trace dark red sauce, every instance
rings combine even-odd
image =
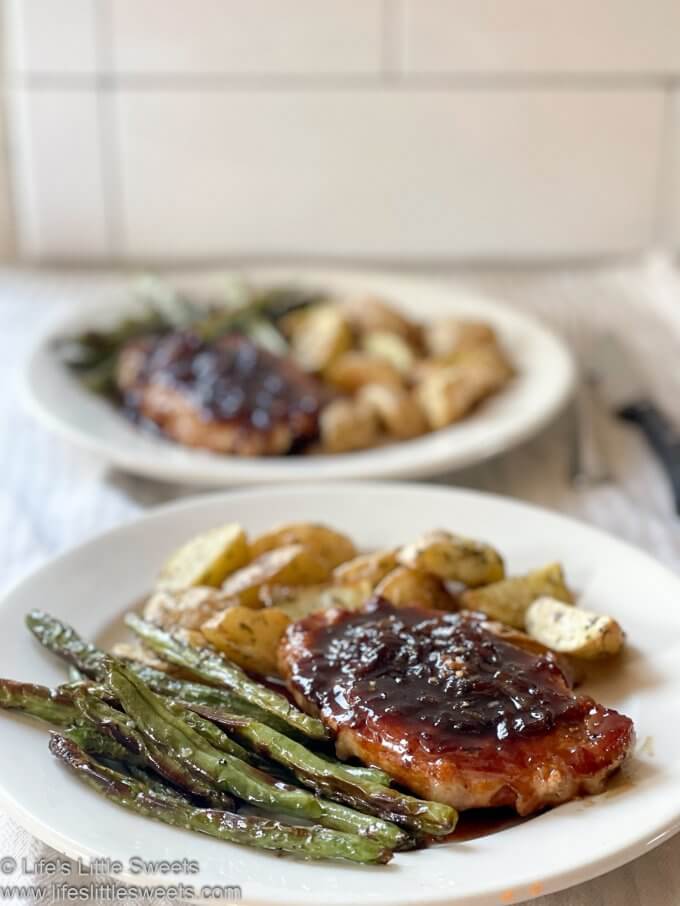
[[[462,812],[454,831],[445,837],[432,838],[427,842],[434,844],[453,842],[462,842],[477,839],[494,834],[513,827],[530,820],[531,816],[522,818],[509,808],[480,808]]]
[[[463,745],[469,748],[473,738],[490,739],[524,738],[549,731],[560,721],[568,720],[583,711],[583,700],[575,699],[560,668],[549,655],[539,656],[502,640],[485,627],[481,615],[430,611],[414,608],[396,608],[382,599],[374,599],[361,613],[342,612],[333,624],[316,629],[306,638],[308,653],[293,665],[291,683],[324,712],[345,726],[357,729],[379,720],[382,726],[403,729],[404,735],[416,733],[423,750],[439,754]]]
[[[318,417],[324,401],[324,391],[315,379],[305,373],[290,359],[273,354],[241,335],[231,334],[209,343],[189,331],[179,331],[145,342],[147,352],[144,364],[133,386],[124,392],[124,405],[129,414],[135,415],[139,408],[139,393],[148,382],[155,382],[180,391],[205,419],[244,426],[256,431],[268,432],[280,424],[287,424],[296,440],[314,439],[318,432]]]

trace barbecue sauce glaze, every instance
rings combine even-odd
[[[494,635],[484,624],[483,615],[430,611],[414,607],[396,607],[377,597],[361,612],[342,612],[331,625],[321,627],[308,639],[309,655],[295,664],[290,679],[293,686],[325,713],[332,713],[340,725],[357,729],[376,721],[393,736],[417,734],[421,748],[434,754],[443,754],[463,744],[469,749],[472,740],[523,738],[548,731],[561,721],[567,721],[589,710],[590,699],[574,696],[561,670],[552,657],[533,654]]]

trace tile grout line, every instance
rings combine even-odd
[[[53,73],[9,73],[7,79],[8,87],[32,91],[76,91],[94,88],[110,91],[267,91],[282,93],[293,91],[314,92],[355,90],[460,91],[496,92],[549,91],[612,92],[663,90],[680,86],[680,74],[662,73],[498,73],[494,74],[473,72],[433,74],[402,71],[403,48],[398,29],[384,35],[381,70],[374,74],[351,73],[347,74],[314,73],[306,74],[288,72],[252,74],[222,73],[137,73],[113,74],[110,67],[100,75]],[[385,80],[385,75],[399,76],[394,80]]]

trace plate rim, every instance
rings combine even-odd
[[[648,569],[656,572],[680,587],[680,578],[648,553],[601,529],[568,515],[498,494],[419,482],[397,482],[354,481],[341,483],[314,483],[304,488],[305,495],[322,492],[339,495],[356,492],[362,488],[389,496],[397,491],[421,495],[465,497],[472,502],[481,497],[519,512],[524,511],[549,518],[566,529],[572,527],[632,555]],[[169,503],[125,520],[117,526],[96,534],[59,554],[9,585],[0,596],[0,620],[11,605],[11,599],[17,591],[75,555],[87,554],[88,549],[96,547],[115,535],[124,535],[133,526],[154,522],[196,507],[209,509],[238,497],[251,498],[265,498],[272,493],[292,497],[299,495],[302,489],[287,485],[273,485],[196,495]],[[652,831],[646,831],[622,847],[600,855],[590,861],[541,877],[541,891],[536,896],[556,892],[592,879],[627,863],[664,842],[680,830],[680,800],[670,815]],[[0,785],[0,803],[15,820],[48,845],[75,858],[102,855],[80,845],[62,832],[50,827],[29,812]],[[465,904],[488,904],[505,890],[503,884],[466,897]],[[441,894],[422,901],[429,906],[445,906],[456,901],[455,897]],[[260,896],[246,897],[245,902],[264,906],[274,902]],[[286,891],[276,902],[280,904],[294,904],[295,892]],[[122,873],[118,880],[134,883],[139,878]],[[372,906],[387,906],[389,900],[368,900]],[[524,902],[521,896],[507,902]]]
[[[324,474],[315,474],[314,480],[330,481],[394,479],[417,480],[480,464],[497,455],[515,448],[540,432],[563,411],[575,391],[577,369],[573,355],[563,338],[533,314],[518,310],[500,297],[472,288],[468,290],[455,277],[448,281],[440,275],[404,274],[396,271],[348,268],[262,266],[243,267],[244,274],[256,280],[296,279],[304,282],[366,282],[369,293],[371,283],[396,282],[404,286],[404,295],[428,291],[440,294],[449,291],[454,300],[463,292],[493,313],[512,321],[518,328],[539,338],[542,345],[551,347],[557,358],[555,372],[558,378],[549,396],[536,407],[537,411],[507,426],[502,435],[486,438],[472,451],[457,453],[454,438],[457,424],[410,441],[401,441],[388,447],[412,453],[406,462],[396,464],[380,460],[378,448],[326,456],[313,463],[325,469]],[[250,458],[215,454],[168,443],[168,456],[148,457],[99,439],[97,435],[52,411],[43,401],[34,385],[35,373],[41,362],[50,356],[49,343],[57,334],[74,326],[87,312],[102,307],[100,302],[82,302],[60,311],[47,322],[30,348],[21,374],[20,389],[23,404],[32,417],[54,434],[73,445],[130,474],[207,489],[306,482],[303,462],[284,457]],[[178,275],[180,279],[199,281],[240,271],[230,268]],[[99,291],[112,298],[117,307],[123,309],[132,302],[122,298],[123,287]],[[418,449],[419,444],[433,443],[448,436],[452,438],[449,451]],[[171,455],[174,448],[182,458],[176,462]]]

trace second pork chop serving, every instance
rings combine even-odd
[[[422,796],[460,808],[511,806],[522,816],[583,794],[599,792],[630,751],[635,736],[631,719],[572,691],[566,676],[552,655],[534,652],[502,636],[502,629],[475,613],[430,611],[415,607],[397,608],[382,599],[373,599],[361,613],[338,610],[316,613],[292,625],[280,649],[281,670],[298,705],[317,715],[337,734],[336,746],[341,757],[352,755],[388,771],[396,780]]]
[[[287,454],[297,444],[305,444],[318,436],[318,417],[326,395],[318,382],[300,369],[292,359],[272,354],[243,336],[230,334],[208,343],[189,331],[177,331],[167,335],[133,340],[121,352],[118,365],[117,383],[125,411],[135,419],[154,425],[166,435],[179,443],[216,452],[250,456]]]

